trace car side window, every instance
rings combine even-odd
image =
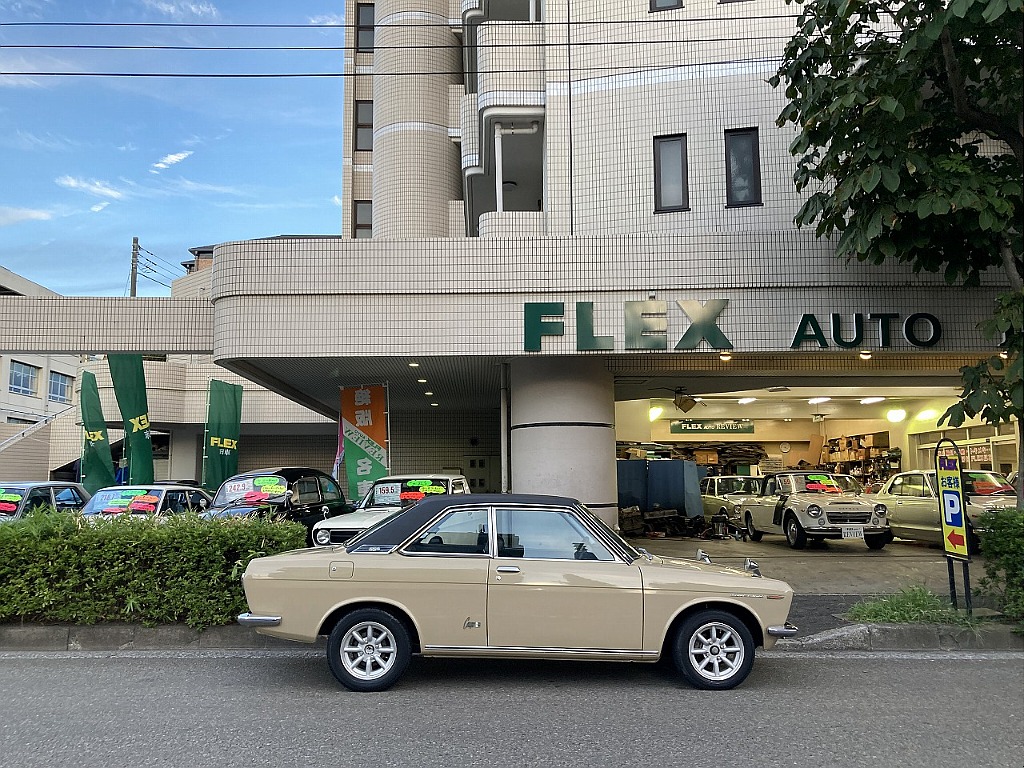
[[[30,491],[26,498],[23,508],[26,512],[33,509],[41,507],[48,507],[52,506],[51,496],[49,488],[35,488]]]
[[[452,482],[452,488],[451,492],[454,494],[464,494],[469,492],[465,480],[457,480]]]
[[[902,495],[912,497],[924,497],[928,495],[925,490],[924,479],[923,475],[917,474],[905,476],[903,486]]]
[[[185,494],[180,491],[167,491],[164,495],[164,499],[160,511],[172,514],[180,513],[186,511],[186,503]]]
[[[486,509],[459,509],[445,515],[407,546],[406,551],[414,553],[452,554],[489,554],[487,526],[488,513]]]
[[[294,494],[291,502],[296,505],[314,504],[320,500],[319,489],[317,478],[313,477],[304,477],[296,481],[293,485]]]
[[[71,487],[67,487],[59,489],[54,488],[54,498],[56,507],[59,509],[80,508],[84,503],[84,501],[76,489]]]
[[[332,478],[326,476],[322,476],[318,478],[323,501],[343,501],[344,497],[340,488]]]
[[[574,516],[566,510],[498,508],[497,516],[498,555],[545,559],[614,561],[613,554]]]
[[[191,508],[195,510],[198,510],[202,508],[202,503],[205,499],[205,496],[197,491],[192,491],[189,496],[188,502]]]
[[[773,496],[778,494],[777,483],[776,478],[771,478],[766,482],[763,495],[768,496]]]
[[[701,493],[705,495],[711,495],[711,480],[708,478],[704,478],[706,479],[701,480]]]

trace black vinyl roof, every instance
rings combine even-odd
[[[394,547],[401,544],[446,508],[456,506],[529,505],[541,507],[564,507],[579,506],[580,502],[575,499],[567,497],[527,494],[443,494],[429,497],[418,502],[391,518],[369,534],[358,539],[357,548],[367,546]]]

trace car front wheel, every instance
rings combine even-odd
[[[803,549],[806,545],[807,537],[804,530],[794,515],[790,514],[786,519],[785,526],[785,533],[789,546],[794,549]]]
[[[366,608],[354,611],[342,618],[332,631],[328,639],[327,652],[330,669],[339,682],[350,690],[360,692],[375,692],[387,690],[398,680],[408,666],[411,655],[411,644],[408,632],[403,623],[393,615],[383,610]]]
[[[865,543],[868,548],[874,550],[881,550],[894,539],[893,534],[889,531],[883,533],[877,534],[865,535]]]
[[[698,613],[690,617],[680,626],[673,643],[673,659],[676,667],[688,682],[698,688],[712,690],[730,689],[740,684],[749,675],[754,659],[754,643],[751,633],[744,623],[732,614],[722,611],[709,610]]]
[[[747,511],[745,521],[747,531],[747,535],[752,541],[757,542],[763,538],[763,533],[755,528],[751,514]]]

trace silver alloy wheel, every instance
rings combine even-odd
[[[704,624],[694,631],[689,640],[688,651],[693,669],[702,677],[710,681],[721,682],[729,679],[739,671],[745,658],[745,647],[737,632],[727,624],[721,622],[713,621]]]
[[[345,634],[341,643],[340,654],[345,670],[354,677],[361,680],[375,680],[387,674],[395,663],[397,651],[397,644],[394,636],[386,626],[374,621],[366,621],[354,625]]]

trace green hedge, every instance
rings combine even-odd
[[[997,599],[1004,615],[1024,628],[1024,509],[1008,509],[985,514],[980,525],[986,529],[981,539],[981,553],[985,560],[987,575],[980,580],[981,591]]]
[[[251,558],[305,546],[306,529],[297,523],[247,519],[204,521],[193,515],[170,517],[163,521],[127,516],[91,522],[79,515],[35,513],[18,522],[0,524],[0,622],[24,621],[90,624],[103,621],[126,621],[152,625],[182,622],[195,629],[234,623],[238,614],[247,609],[239,577]]]

